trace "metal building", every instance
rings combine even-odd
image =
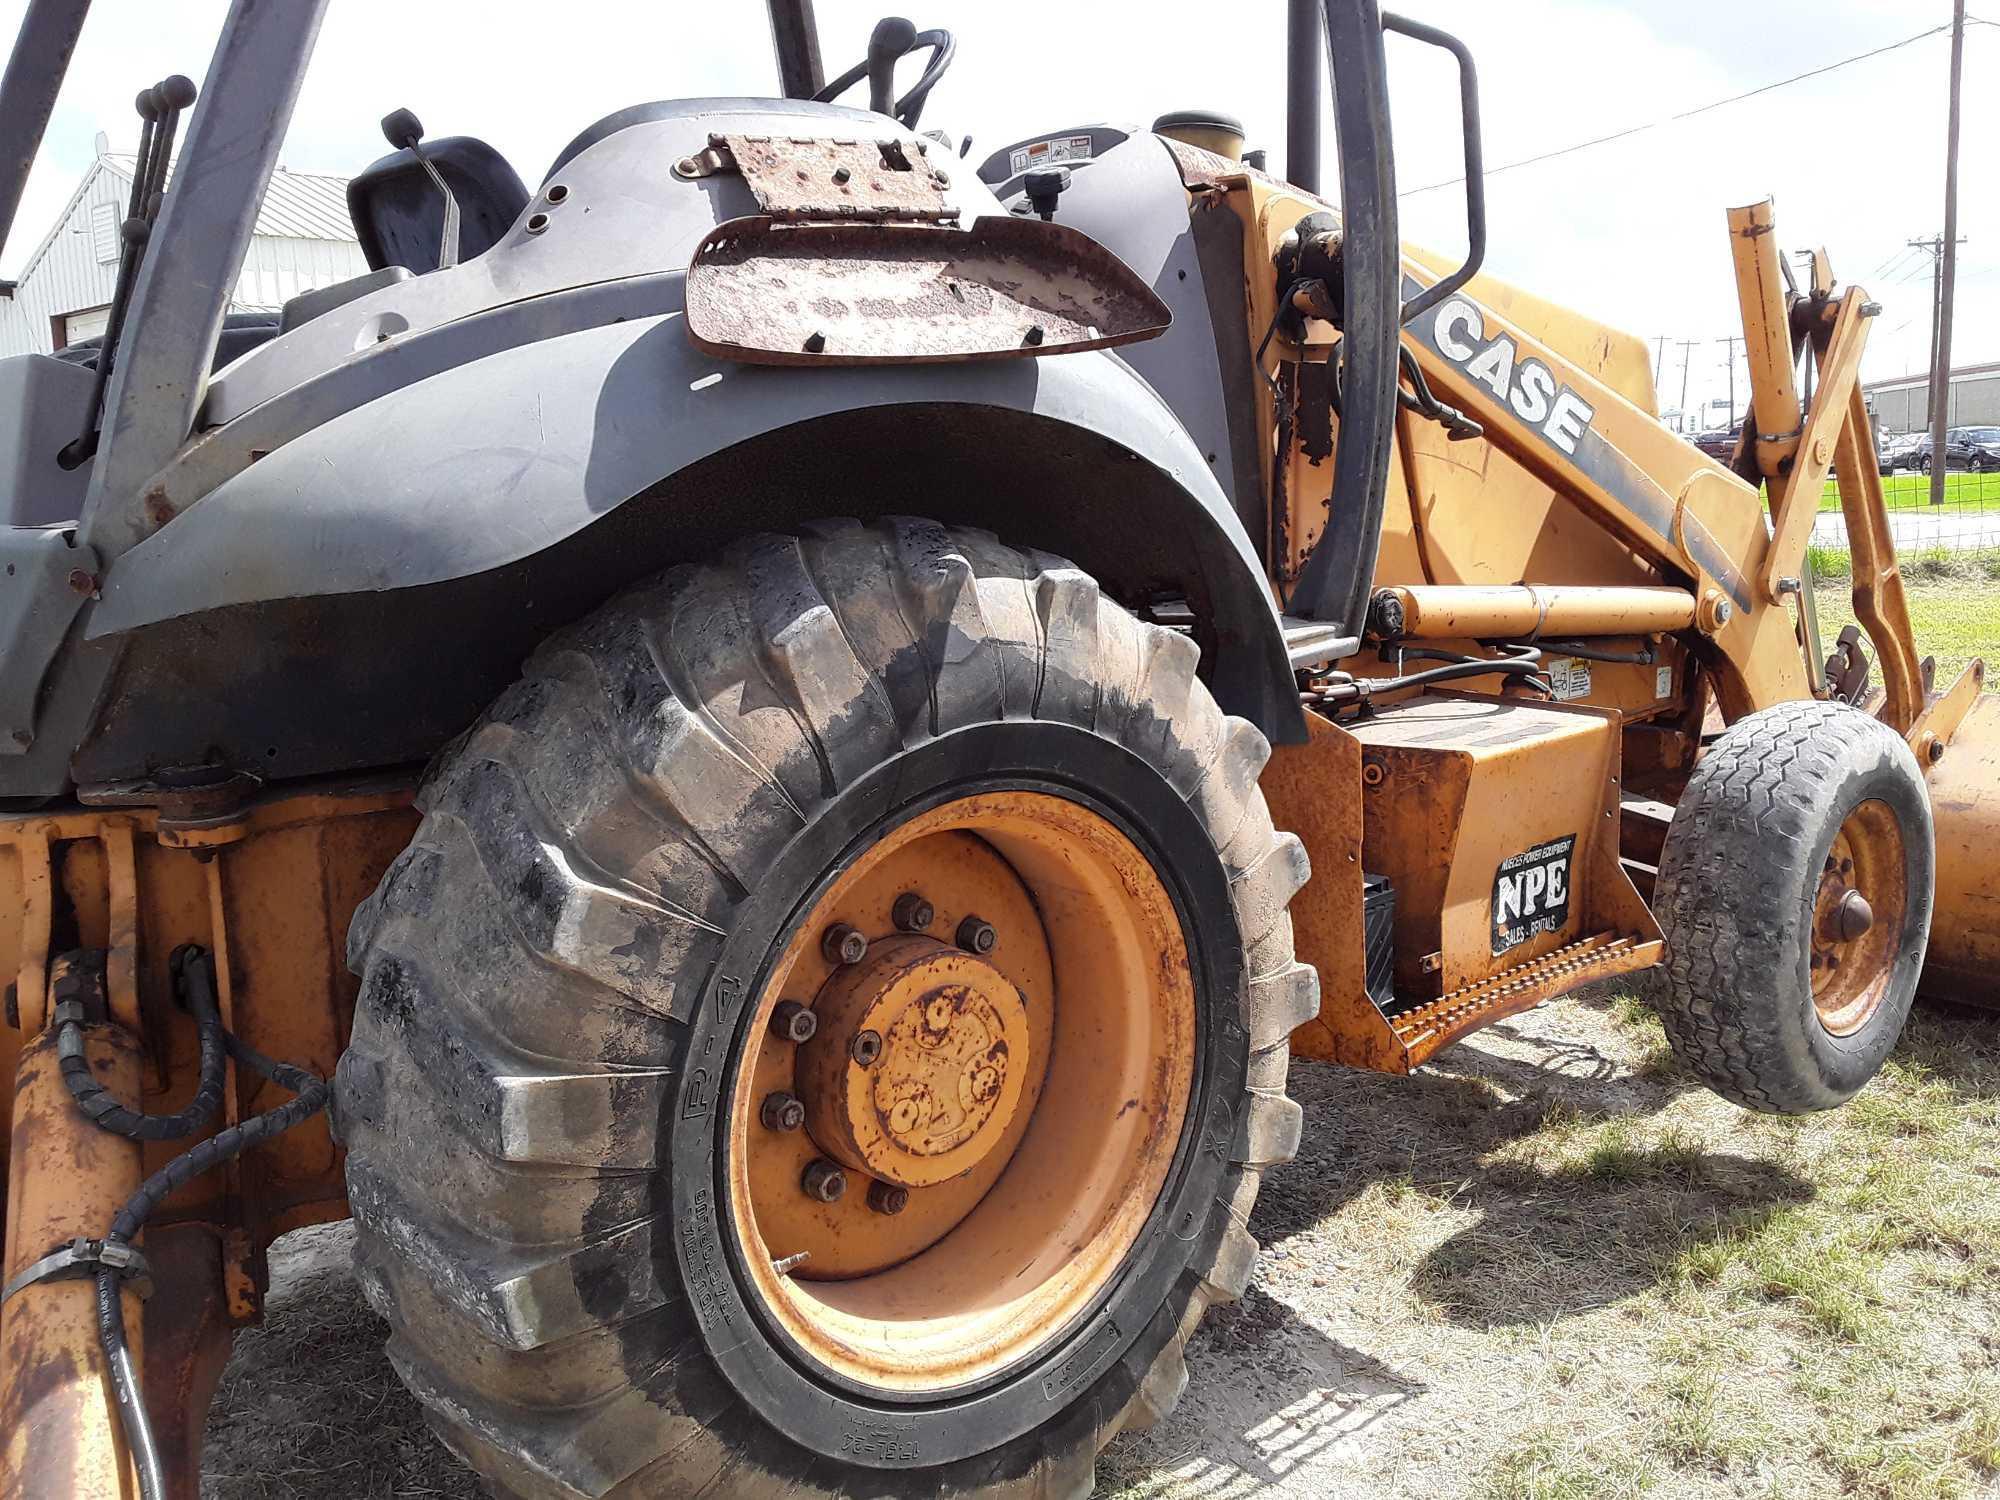
[[[1928,376],[1916,375],[1864,385],[1867,402],[1883,432],[1902,433],[1924,430],[1928,426],[1930,410],[1927,401]],[[1946,425],[2000,424],[2000,362],[1962,367],[1951,372]]]
[[[51,351],[102,333],[116,281],[120,248],[119,228],[129,206],[135,156],[108,151],[101,135],[98,154],[54,228],[26,263],[11,293],[0,289],[0,356]],[[354,237],[346,205],[345,178],[289,172],[280,167],[271,179],[229,311],[274,311],[296,294],[365,273],[369,269]]]

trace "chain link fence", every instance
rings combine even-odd
[[[1931,475],[1901,465],[1883,478],[1890,528],[1900,558],[1932,553],[2000,553],[2000,462],[1976,454],[1965,461],[1955,457],[1947,471],[1943,504],[1933,504]],[[1827,484],[1811,539],[1814,547],[1845,552],[1849,544],[1835,486]]]

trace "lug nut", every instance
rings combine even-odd
[[[868,940],[860,931],[845,923],[835,923],[828,927],[822,937],[821,950],[824,957],[830,962],[846,965],[859,964],[867,954]]]
[[[997,943],[997,934],[992,925],[976,915],[963,918],[956,932],[956,942],[959,947],[975,954],[982,955],[990,953]]]
[[[774,1034],[783,1040],[801,1044],[810,1041],[816,1033],[817,1021],[814,1012],[799,1002],[787,1000],[779,1003],[774,1012],[771,1023]]]
[[[871,1210],[884,1215],[899,1215],[907,1206],[909,1198],[909,1189],[903,1186],[878,1180],[872,1182],[868,1190],[867,1201]]]
[[[763,1100],[760,1109],[760,1117],[764,1127],[775,1132],[791,1132],[801,1128],[805,1120],[805,1107],[798,1097],[786,1091],[774,1091]]]
[[[873,1030],[861,1030],[855,1034],[850,1044],[850,1055],[853,1061],[864,1068],[871,1067],[879,1060],[883,1049],[882,1035]]]
[[[892,912],[893,923],[898,930],[908,933],[915,933],[927,930],[935,919],[935,912],[931,903],[916,892],[906,892],[896,899]]]
[[[846,1178],[841,1168],[826,1158],[816,1158],[805,1167],[800,1184],[806,1196],[818,1202],[831,1204],[840,1200],[846,1191]]]

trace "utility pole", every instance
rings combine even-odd
[[[1913,239],[1905,242],[1912,247],[1926,250],[1933,258],[1932,314],[1927,376],[1934,377],[1938,364],[1944,240],[1943,235],[1935,235],[1927,239]],[[1934,420],[1939,392],[1934,379],[1927,377],[1925,429],[1929,429]]]
[[[1683,352],[1680,406],[1683,424],[1687,423],[1687,393],[1691,351],[1698,341],[1691,339],[1678,341]]]
[[[1655,391],[1657,392],[1663,368],[1664,349],[1667,342],[1667,336],[1661,335],[1656,338],[1657,347],[1655,373]]]
[[[1729,398],[1729,426],[1734,427],[1736,423],[1736,389],[1735,384],[1736,346],[1745,341],[1743,336],[1729,335],[1715,340],[1724,343],[1728,346],[1727,358]]]
[[[1815,349],[1812,341],[1807,339],[1800,362],[1803,368],[1804,387],[1802,405],[1804,411],[1811,412],[1816,364]],[[1813,254],[1808,252],[1794,252],[1794,257],[1804,262],[1809,284],[1812,276]]]
[[[1950,70],[1943,243],[1939,257],[1941,269],[1938,309],[1938,330],[1932,378],[1931,463],[1931,505],[1940,506],[1944,503],[1946,471],[1946,433],[1949,412],[1951,331],[1955,286],[1957,223],[1957,176],[1965,0],[1955,0]]]

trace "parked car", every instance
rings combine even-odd
[[[1949,429],[1946,435],[1945,464],[1947,471],[1956,468],[1978,473],[2000,471],[2000,426],[1968,426]],[[1933,466],[1930,446],[1927,440],[1918,457],[1918,469],[1928,474]]]
[[[1724,464],[1729,463],[1734,455],[1737,443],[1737,431],[1733,428],[1723,428],[1691,435],[1688,440],[1707,455]]]
[[[1900,469],[1917,470],[1919,455],[1928,450],[1928,434],[1920,432],[1882,434],[1878,444],[1883,474],[1891,474]]]

